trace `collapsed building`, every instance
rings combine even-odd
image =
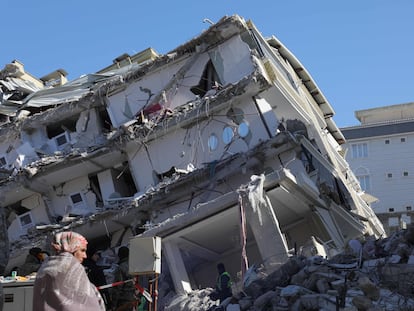
[[[337,254],[349,240],[365,235],[380,237],[386,233],[369,204],[369,196],[362,191],[342,152],[343,136],[333,120],[334,111],[306,69],[276,37],[265,38],[252,23],[236,15],[223,18],[196,37],[162,56],[150,48],[133,56],[123,55],[101,71],[67,82],[65,71],[61,69],[40,79],[32,78],[16,60],[0,71],[0,149],[1,179],[0,212],[2,249],[7,250],[0,259],[3,274],[22,263],[29,249],[34,246],[47,247],[47,240],[55,232],[69,229],[81,233],[93,244],[103,243],[112,248],[127,243],[131,236],[162,237],[162,271],[170,274],[175,292],[181,294],[214,284],[216,263],[223,262],[232,274],[242,276],[252,263],[261,263],[269,274],[287,261],[289,256],[311,240],[324,250],[327,257]]]

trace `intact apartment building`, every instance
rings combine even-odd
[[[303,65],[275,36],[264,37],[252,22],[235,15],[222,19],[191,40],[163,55],[159,55],[151,48],[135,55],[123,54],[102,70],[65,82],[65,70],[59,70],[40,79],[32,78],[18,61],[8,64],[0,73],[1,96],[0,159],[2,167],[0,183],[0,247],[8,251],[0,255],[0,263],[6,273],[23,261],[30,247],[37,246],[47,249],[52,235],[61,230],[74,230],[86,236],[92,246],[113,250],[122,245],[129,245],[130,237],[159,237],[162,242],[162,274],[170,274],[175,293],[190,293],[194,288],[210,286],[216,282],[214,272],[217,262],[223,262],[233,275],[242,275],[253,263],[262,264],[269,274],[286,261],[292,253],[315,240],[328,257],[344,248],[349,239],[369,235],[377,237],[385,234],[384,229],[366,199],[341,151],[345,138],[332,119],[334,110]]]
[[[414,103],[407,103],[357,111],[354,116],[360,121],[360,125],[343,128],[341,130],[346,139],[346,159],[360,183],[361,189],[368,195],[372,195],[371,204],[374,211],[383,224],[388,233],[405,227],[413,221],[414,201]]]

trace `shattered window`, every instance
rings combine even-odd
[[[113,126],[113,125],[110,118],[107,110],[106,109],[102,109],[104,110],[99,111],[99,117],[101,121],[101,124],[104,129],[108,131],[112,131],[111,130]]]
[[[99,180],[96,174],[89,176],[89,181],[91,189],[91,191],[95,194],[96,198],[96,206],[98,207],[102,207],[103,205],[103,201],[101,189],[99,184]]]
[[[49,138],[50,139],[54,137],[58,136],[66,132],[75,132],[76,130],[76,123],[78,119],[79,115],[72,117],[64,120],[58,123],[51,124],[47,125],[46,130],[47,130],[47,134]]]
[[[202,97],[210,90],[217,87],[217,86],[221,84],[221,82],[217,73],[215,69],[212,61],[210,60],[207,64],[201,77],[198,84],[190,88],[191,92]]]

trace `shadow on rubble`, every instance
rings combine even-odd
[[[211,310],[222,311],[245,311],[320,310],[371,310],[414,310],[414,226],[394,233],[390,237],[379,239],[368,237],[362,240],[350,240],[345,250],[329,259],[324,258],[318,254],[308,257],[301,255],[292,257],[277,270],[267,275],[261,268],[254,265],[248,270],[238,288],[234,288],[234,296],[225,300],[219,307],[215,301],[210,300],[209,295],[214,289],[209,288],[195,291],[185,296],[176,296],[170,292],[165,296],[163,310],[170,311]]]

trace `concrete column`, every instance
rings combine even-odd
[[[177,294],[186,294],[192,291],[188,275],[179,249],[173,241],[163,240],[163,252],[166,257],[168,263],[171,276],[174,284],[175,290]]]
[[[253,233],[261,255],[264,265],[268,272],[274,271],[287,261],[288,257],[288,247],[283,235],[279,227],[279,223],[269,200],[263,190],[264,175],[260,176],[252,176],[252,182],[244,189],[239,189],[239,193],[241,196],[241,208],[245,208],[246,219]]]

